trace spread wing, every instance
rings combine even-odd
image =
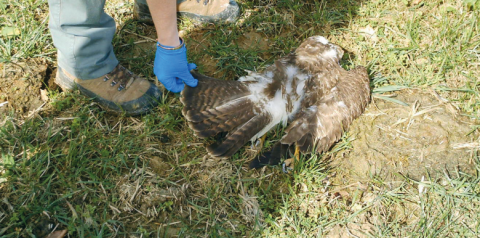
[[[252,93],[248,83],[220,80],[212,78],[193,72],[193,76],[199,80],[197,87],[194,88],[186,86],[182,93],[181,101],[185,106],[182,112],[187,121],[190,128],[195,131],[196,136],[203,138],[214,136],[222,132],[229,132],[221,142],[210,145],[207,150],[212,156],[219,157],[230,157],[253,137],[262,129],[269,124],[272,119],[271,115],[258,104],[251,100]]]
[[[370,92],[368,76],[364,67],[359,67],[349,72],[341,70],[336,74],[339,78],[334,87],[329,90],[321,90],[318,83],[309,87],[312,89],[307,93],[303,102],[302,109],[297,115],[286,130],[286,135],[281,139],[281,143],[291,145],[295,142],[303,153],[310,152],[314,149],[319,153],[326,151],[337,141],[340,139],[344,131],[347,130],[353,119],[361,115],[369,101],[370,96]],[[313,84],[317,83],[314,80]],[[326,80],[320,78],[319,80]]]

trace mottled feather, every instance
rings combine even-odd
[[[183,113],[189,125],[199,137],[211,137],[223,132],[228,132],[223,140],[207,147],[209,154],[216,157],[229,157],[249,141],[253,141],[263,135],[278,124],[289,125],[286,129],[284,137],[258,160],[252,161],[251,167],[257,167],[263,164],[274,164],[281,160],[277,157],[284,156],[295,143],[304,154],[313,151],[319,153],[326,151],[339,139],[355,118],[361,115],[369,101],[370,95],[369,80],[365,68],[359,67],[347,72],[338,64],[343,55],[343,50],[338,46],[329,42],[323,37],[315,36],[307,39],[292,53],[278,60],[272,65],[261,72],[252,72],[236,81],[227,81],[219,80],[194,73],[194,77],[200,80],[196,88],[186,87],[182,93]],[[267,157],[276,157],[272,160]]]

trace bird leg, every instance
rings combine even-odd
[[[300,156],[300,152],[299,148],[297,144],[295,144],[295,150],[293,158],[288,158],[290,159],[285,160],[282,166],[283,171],[284,173],[288,173],[289,171],[294,169],[294,164],[296,160],[299,160]]]
[[[267,134],[265,133],[263,136],[256,140],[255,145],[251,146],[254,147],[252,148],[258,151],[256,152],[260,152],[263,147],[264,143],[266,139]]]

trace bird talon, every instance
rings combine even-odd
[[[266,134],[264,134],[264,135],[256,140],[254,144],[252,144],[252,149],[259,151],[261,151],[263,147],[264,143],[266,139]]]
[[[284,173],[288,173],[294,169],[286,165],[286,163],[283,163],[282,166],[282,170]]]
[[[252,146],[255,148],[258,148],[262,145],[261,140],[257,139],[255,143],[256,144]]]

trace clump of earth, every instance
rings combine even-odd
[[[34,60],[31,59],[21,62],[0,63],[0,121],[11,112],[13,112],[15,117],[19,117],[32,115],[36,110],[40,110],[41,106],[48,100],[48,97],[45,83],[52,74],[45,61],[38,59]]]
[[[473,151],[478,148],[478,133],[472,131],[471,126],[472,122],[467,118],[461,116],[453,105],[447,102],[432,90],[427,92],[419,90],[406,90],[399,93],[395,98],[408,104],[410,106],[405,106],[387,101],[374,99],[362,116],[355,120],[349,130],[349,134],[355,138],[351,144],[352,148],[349,153],[335,156],[332,165],[339,167],[337,177],[343,178],[344,182],[361,181],[373,176],[380,176],[388,180],[398,179],[398,175],[420,180],[424,177],[433,179],[443,177],[447,174],[454,175],[458,172],[473,172],[475,166]]]

